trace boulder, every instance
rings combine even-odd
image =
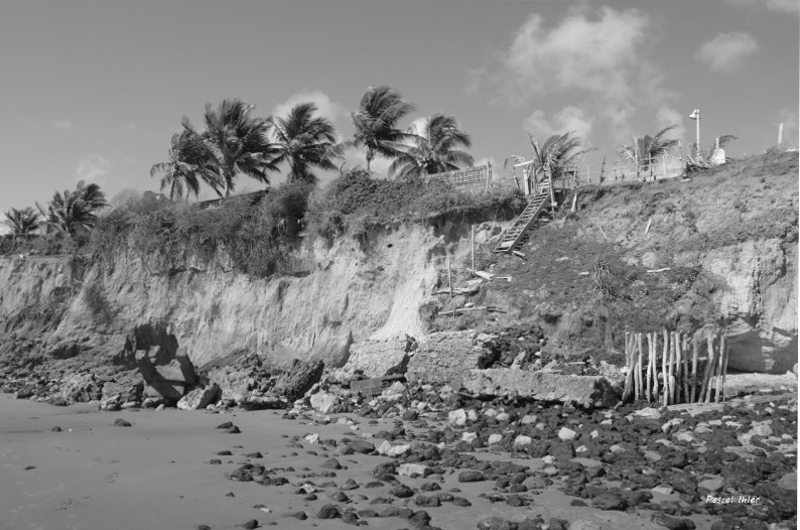
[[[277,396],[284,396],[290,403],[304,396],[311,387],[319,381],[324,369],[324,362],[320,360],[301,361],[295,358],[292,364],[277,380],[272,390]]]
[[[147,386],[161,396],[168,400],[176,401],[183,397],[197,382],[195,370],[188,356],[182,355],[174,358],[163,364],[157,364],[157,356],[151,354],[147,351],[137,351],[135,355],[137,366]]]
[[[100,399],[101,395],[101,389],[93,373],[87,373],[85,374],[74,374],[66,375],[60,385],[60,396],[70,402],[86,402]]]
[[[324,391],[320,391],[310,396],[310,405],[314,410],[323,414],[327,414],[334,413],[341,404],[341,399],[337,395]]]
[[[617,403],[620,397],[619,391],[605,377],[597,376],[567,375],[543,371],[530,371],[499,368],[497,369],[473,369],[469,371],[463,383],[465,389],[472,394],[483,396],[501,396],[516,395],[523,398],[574,404],[585,407],[610,407]]]
[[[410,350],[417,342],[412,340],[393,340],[389,341],[376,341],[354,344],[350,348],[350,355],[346,364],[339,370],[335,372],[336,378],[343,381],[351,378],[358,372],[369,378],[380,378],[392,373],[404,373],[408,363]]]
[[[184,410],[197,410],[204,409],[210,404],[215,402],[220,397],[220,387],[215,383],[214,383],[204,388],[198,388],[191,391],[180,399],[177,404],[177,408]]]

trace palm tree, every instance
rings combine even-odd
[[[90,230],[96,222],[98,212],[108,205],[104,194],[98,185],[93,183],[86,185],[83,181],[79,181],[74,191],[67,190],[63,192],[56,192],[47,206],[46,210],[37,203],[37,207],[49,229],[73,235],[80,230]]]
[[[435,113],[425,121],[424,129],[420,132],[409,130],[414,136],[409,139],[407,146],[401,149],[389,169],[389,175],[404,178],[433,174],[471,166],[474,158],[460,148],[471,148],[471,140],[468,134],[460,130],[458,123],[454,117],[439,113]]]
[[[561,135],[551,135],[541,145],[533,136],[529,135],[530,142],[533,149],[533,164],[536,175],[540,175],[545,178],[549,175],[553,181],[564,177],[568,168],[582,155],[595,149],[579,149],[581,140],[570,131]]]
[[[204,181],[214,188],[218,188],[219,182],[210,163],[211,156],[200,135],[190,129],[185,129],[180,133],[172,135],[168,161],[154,164],[150,171],[151,177],[161,174],[160,190],[169,189],[169,200],[175,200],[193,193],[196,197],[199,193],[200,182]]]
[[[620,148],[619,153],[620,157],[627,163],[631,164],[636,170],[638,179],[642,171],[646,172],[651,169],[654,161],[661,157],[671,154],[679,145],[679,139],[669,139],[664,137],[668,132],[676,128],[676,125],[670,125],[658,131],[654,136],[647,135],[646,136],[634,138],[634,145],[624,145]]]
[[[370,165],[375,156],[393,157],[398,154],[400,143],[414,136],[401,131],[396,127],[399,121],[415,110],[415,106],[404,101],[400,93],[388,86],[370,86],[361,98],[358,111],[352,113],[351,117],[355,128],[354,139],[347,144],[366,148],[366,157],[367,171],[370,171]]]
[[[4,214],[5,218],[2,223],[11,229],[11,233],[15,236],[27,236],[38,230],[41,224],[39,213],[31,207],[27,207],[19,210],[14,208]]]
[[[273,148],[276,156],[270,162],[276,166],[285,163],[289,166],[288,182],[297,182],[316,183],[317,177],[310,171],[313,166],[327,171],[338,169],[333,160],[339,156],[334,127],[330,121],[323,117],[313,117],[318,108],[313,102],[297,104],[292,108],[286,118],[271,118],[273,136],[275,141]]]

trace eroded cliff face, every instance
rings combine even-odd
[[[456,222],[437,227],[411,224],[376,232],[367,243],[344,235],[328,246],[322,241],[307,241],[300,254],[308,274],[259,280],[235,272],[222,255],[208,263],[189,257],[177,266],[163,267],[155,257],[119,254],[110,262],[90,264],[67,257],[0,257],[0,353],[31,352],[64,359],[85,354],[117,362],[129,335],[136,326],[164,322],[179,351],[199,366],[242,352],[256,353],[273,366],[285,367],[294,359],[323,359],[329,367],[343,365],[353,343],[400,339],[410,335],[421,341],[431,329],[473,328],[478,331],[539,325],[548,332],[548,345],[569,352],[582,352],[581,328],[597,328],[579,311],[597,294],[589,271],[609,254],[646,274],[677,267],[697,271],[716,282],[716,289],[686,291],[669,300],[669,311],[677,316],[705,312],[699,322],[726,319],[733,369],[782,372],[797,362],[797,182],[795,170],[766,180],[752,175],[734,182],[720,177],[588,193],[580,195],[578,212],[534,231],[526,248],[527,260],[490,254],[500,230],[499,223],[482,223],[475,234],[479,268],[496,259],[490,270],[512,280],[495,280],[470,294],[448,296],[445,247],[450,255],[453,285],[464,288],[469,279],[470,225]],[[467,304],[499,306],[505,313],[466,312],[451,318],[453,307]],[[565,285],[574,289],[558,308],[551,307]],[[584,334],[584,340],[604,345],[603,334]],[[545,322],[555,313],[558,324]]]
[[[136,325],[163,321],[177,340],[179,352],[187,355],[197,366],[242,350],[255,352],[277,366],[284,366],[293,359],[321,358],[331,365],[343,364],[353,341],[378,340],[424,335],[424,325],[419,312],[438,280],[435,259],[444,246],[430,228],[414,226],[377,237],[365,253],[354,239],[340,238],[330,249],[320,240],[304,249],[303,258],[312,270],[307,276],[255,279],[227,270],[223,259],[207,264],[188,259],[184,267],[165,271],[133,255],[118,255],[112,263],[93,265],[71,297],[58,324],[44,341],[50,350],[80,343],[112,357],[123,348],[125,337]],[[23,305],[45,305],[55,291],[67,284],[67,265],[52,258],[41,263],[30,257],[21,268],[5,261],[0,273],[12,288],[2,300],[3,315],[10,315]]]

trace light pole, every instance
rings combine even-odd
[[[700,151],[700,110],[695,108],[689,116],[689,118],[696,121],[696,149],[695,156],[699,155]]]

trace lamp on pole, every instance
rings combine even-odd
[[[698,155],[700,151],[700,110],[695,108],[689,116],[689,118],[696,121],[696,150],[695,155]]]

